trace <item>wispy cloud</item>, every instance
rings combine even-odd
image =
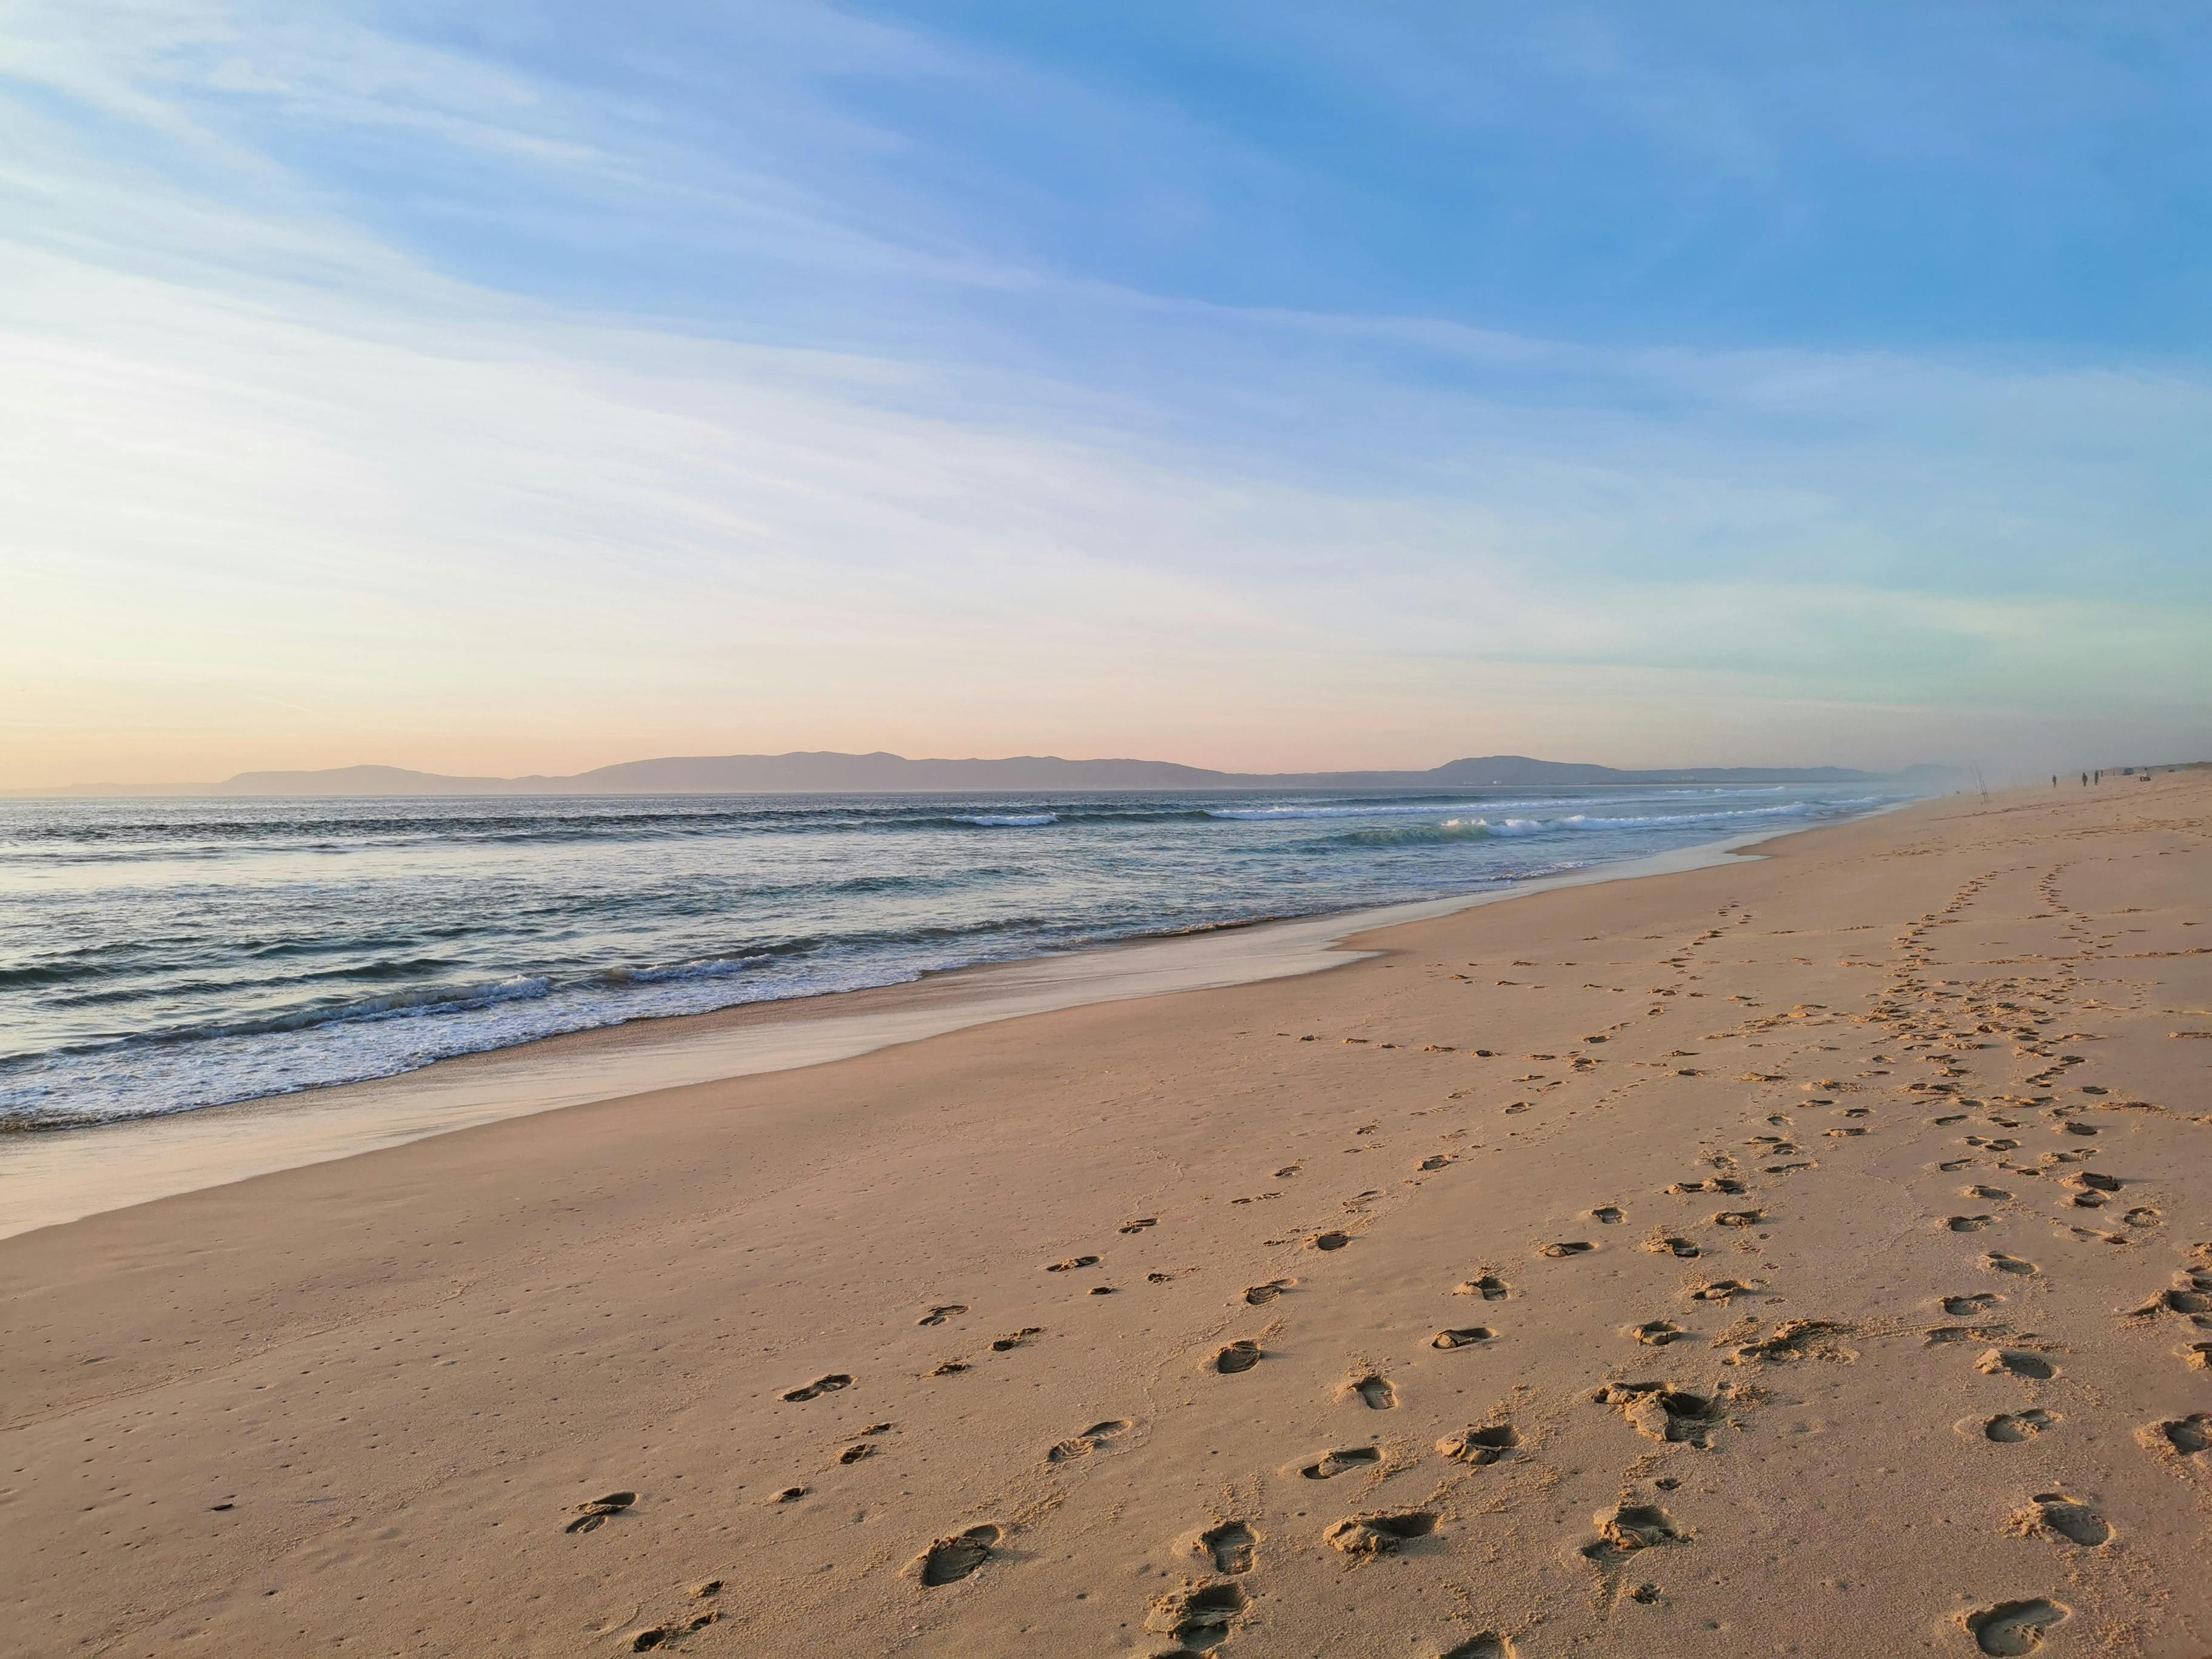
[[[575,765],[655,747],[1111,748],[1256,764],[1418,759],[1498,745],[1685,760],[1731,749],[1901,763],[1930,744],[2191,740],[2212,696],[2212,576],[2203,561],[2212,383],[2188,360],[2073,342],[1933,346],[1575,337],[1437,307],[1264,267],[1293,244],[1206,223],[1223,179],[1295,191],[1301,162],[1189,92],[817,7],[744,9],[568,41],[489,11],[470,38],[408,35],[362,12],[190,3],[88,9],[17,3],[2,21],[0,443],[10,457],[0,768],[6,782],[373,757],[480,769]],[[1659,92],[1651,40],[1614,17],[1552,29],[1528,49],[1704,161],[1760,173],[1773,112]],[[1088,257],[1053,180],[1097,180],[1109,219],[1165,227],[1154,264]],[[964,178],[973,134],[1012,112],[1041,122],[1038,143],[1089,157]],[[1424,72],[1405,24],[1340,56],[1361,99]],[[1194,273],[1188,251],[1223,243],[1255,261],[1249,274]],[[1530,118],[1504,90],[1465,125],[1509,129]],[[1325,40],[1278,41],[1310,76]]]

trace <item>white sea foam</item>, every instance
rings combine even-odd
[[[1042,813],[962,816],[956,821],[985,828],[1012,828],[1040,827],[1058,822],[1057,813]]]

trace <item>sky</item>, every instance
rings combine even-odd
[[[1501,750],[1622,765],[1957,763],[2021,772],[2212,753],[2212,15],[2171,3],[1894,3],[1127,0],[1112,6],[551,1],[337,5],[310,0],[0,0],[0,787],[221,778],[242,769],[380,763],[464,773],[559,773],[647,755],[829,750],[1139,756],[1239,769],[1420,766]]]

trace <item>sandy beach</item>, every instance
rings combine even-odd
[[[0,1240],[0,1533],[6,1654],[914,1655],[1542,1659],[1567,1655],[2205,1655],[2212,1626],[2212,776],[1946,799],[1775,841],[1716,867],[1534,894],[1361,937],[1374,956],[1322,973],[1026,1014],[823,1064],[576,1104],[123,1208]]]

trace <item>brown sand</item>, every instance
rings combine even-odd
[[[578,1106],[97,1216],[0,1242],[0,1538],[6,1653],[970,1655],[1472,1656],[1995,1653],[2199,1656],[2212,1650],[2212,785],[2188,776],[1935,805],[1785,839],[1729,867],[1536,896],[1377,935],[1388,955],[1316,976],[1035,1016],[815,1068]]]

